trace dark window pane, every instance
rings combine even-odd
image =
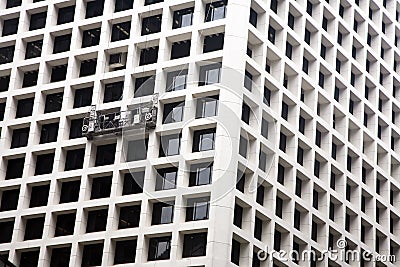
[[[145,173],[143,172],[137,172],[133,173],[127,173],[124,175],[124,179],[123,190],[122,195],[135,194],[144,192],[143,191],[144,175]]]
[[[83,77],[93,75],[96,73],[97,59],[92,59],[88,60],[85,60],[81,62],[80,66],[80,70],[79,77]]]
[[[107,221],[108,209],[102,209],[100,210],[96,210],[88,211],[87,219],[86,232],[87,233],[103,231],[107,230],[106,229]]]
[[[210,184],[212,181],[212,174],[213,164],[211,163],[202,163],[204,164],[200,164],[192,165],[190,169],[189,186],[198,186]]]
[[[143,77],[137,78],[135,80],[135,86],[134,97],[141,97],[143,96],[152,95],[154,92],[155,81],[155,77],[153,76],[147,76]]]
[[[128,147],[126,159],[127,162],[134,161],[143,160],[147,158],[148,141],[147,137],[144,141],[143,139],[137,140],[133,140],[128,142]]]
[[[221,34],[217,34],[204,37],[203,53],[206,53],[215,51],[223,49],[224,43],[224,35],[223,33]]]
[[[84,88],[75,90],[74,103],[74,108],[89,106],[90,106],[92,101],[93,87],[87,87],[89,88]]]
[[[41,13],[33,14],[31,15],[29,31],[34,30],[44,28],[46,23],[47,12],[43,12]]]
[[[170,258],[171,242],[171,238],[172,237],[168,236],[166,237],[162,237],[150,238],[149,242],[148,257],[148,261],[163,260],[168,259]]]
[[[29,135],[29,127],[27,128],[14,129],[13,132],[12,136],[11,147],[9,148],[14,148],[23,147],[27,146]]]
[[[171,59],[176,59],[189,56],[190,55],[191,41],[189,40],[184,40],[186,41],[181,41],[173,43],[171,49]]]
[[[46,154],[38,155],[37,154],[36,161],[35,175],[40,175],[47,174],[51,173],[53,169],[54,157],[54,153],[50,154]]]
[[[14,34],[16,34],[18,29],[19,22],[19,18],[14,18],[12,19],[8,19],[3,21],[3,25],[2,36],[6,36]]]
[[[161,136],[160,139],[160,143],[159,156],[161,157],[178,155],[180,152],[180,145],[181,135],[179,134],[172,134],[174,135]]]
[[[70,50],[71,38],[72,35],[70,34],[65,34],[67,35],[58,36],[54,37],[54,43],[53,50],[53,54],[64,52]]]
[[[131,21],[126,21],[128,22],[117,23],[119,24],[114,24],[112,27],[111,42],[129,39],[130,35],[131,23]]]
[[[7,160],[7,168],[5,180],[10,179],[22,178],[25,160],[25,158],[18,158],[14,159],[11,159]]]
[[[38,40],[36,41],[29,42],[26,44],[26,48],[25,59],[35,58],[36,57],[40,57],[41,55],[42,50],[43,40]]]
[[[200,130],[194,132],[193,137],[193,152],[199,152],[203,151],[212,150],[215,148],[215,138],[216,130],[217,129],[213,128],[212,129]]]
[[[6,3],[6,8],[10,8],[20,6],[22,4],[22,0],[7,0]]]
[[[183,252],[182,256],[183,258],[190,257],[206,256],[207,237],[207,233],[196,233],[194,234],[188,234],[184,235],[183,248]]]
[[[73,235],[74,231],[76,215],[76,213],[71,213],[67,214],[62,214],[58,215],[56,219],[55,236],[62,236]]]
[[[104,0],[95,0],[86,3],[86,14],[85,18],[90,18],[98,16],[100,16],[103,14],[104,6]]]
[[[74,202],[78,201],[79,194],[80,188],[80,180],[75,181],[63,182],[61,186],[60,203],[63,203]]]
[[[82,48],[98,45],[100,41],[101,29],[99,28],[94,28],[96,29],[91,29],[83,31],[82,34]]]
[[[65,171],[73,170],[78,169],[82,169],[83,167],[84,158],[85,152],[85,148],[81,148],[83,149],[68,150],[67,152],[65,164]]]
[[[58,12],[57,25],[68,23],[74,21],[75,10],[75,6],[68,6],[70,7],[59,8]]]
[[[209,213],[209,198],[207,197],[203,198],[190,199],[187,201],[186,216],[186,221],[191,221],[204,220],[208,219]]]
[[[92,181],[91,195],[90,199],[94,199],[103,198],[109,197],[111,192],[112,176],[108,176],[106,177],[94,178]]]
[[[104,90],[104,98],[103,102],[106,103],[116,101],[118,101],[122,99],[123,90],[124,82],[122,81],[120,82],[113,83],[109,84],[106,84]]]
[[[145,1],[144,5],[147,6],[145,5],[149,5],[162,2],[165,0],[145,0]]]
[[[56,123],[42,125],[41,130],[40,142],[38,143],[42,144],[46,143],[55,142],[57,141],[57,137],[59,128],[59,124],[58,122]]]
[[[226,12],[226,10],[227,0],[221,0],[223,1],[219,1],[207,4],[205,10],[205,22],[213,21],[225,18]]]
[[[83,248],[82,262],[81,267],[98,266],[100,266],[102,262],[103,250],[104,243],[100,243],[98,244],[93,244],[85,245]]]
[[[39,250],[36,250],[32,251],[27,251],[21,252],[20,258],[20,262],[19,267],[34,267],[38,266],[39,254]]]
[[[177,172],[177,168],[164,168],[166,169],[161,169],[157,170],[156,183],[155,191],[164,190],[175,189],[176,187]]]
[[[133,0],[116,0],[115,3],[115,11],[113,12],[118,12],[130,9],[134,8],[133,7]],[[115,262],[114,264],[116,264]]]
[[[62,247],[60,248],[56,247],[58,248],[53,248],[51,254],[51,258],[50,267],[69,267],[70,256],[71,252],[71,247]]]
[[[154,15],[156,16],[152,16],[143,18],[142,23],[141,35],[149,35],[147,34],[157,33],[161,31],[162,15]]]
[[[152,218],[152,225],[166,224],[171,223],[173,222],[174,210],[174,203],[169,202],[165,203],[164,202],[160,202],[158,203],[154,203],[153,205]]]
[[[116,149],[116,144],[111,144],[107,145],[102,145],[97,147],[96,159],[95,166],[100,166],[114,164],[115,155]]]
[[[62,81],[66,79],[67,69],[68,66],[66,65],[59,65],[61,66],[56,66],[52,67],[51,79],[50,82],[55,82]]]
[[[17,208],[19,197],[20,189],[14,189],[10,190],[7,190],[2,192],[1,200],[0,211],[3,211],[16,210]]]
[[[53,112],[60,111],[62,107],[63,96],[63,92],[59,93],[58,93],[46,95],[46,100],[44,113],[48,113]]]
[[[134,263],[135,261],[136,254],[137,240],[125,240],[123,241],[117,241],[115,245],[115,249],[114,264]]]
[[[80,118],[78,119],[71,120],[70,125],[70,133],[69,138],[71,139],[78,138],[82,137],[82,133],[83,119]]]
[[[185,70],[175,71],[167,73],[167,77],[166,90],[168,92],[172,91],[176,91],[186,89],[187,81],[187,77],[188,71],[186,68]]]
[[[10,220],[12,221],[0,221],[0,244],[4,243],[8,243],[11,242],[12,238],[12,235],[14,227],[14,220]],[[6,265],[5,267],[7,267]]]
[[[163,123],[165,124],[170,123],[179,122],[183,120],[184,108],[184,102],[177,102],[175,103],[165,104],[164,106],[163,119]]]
[[[49,191],[50,189],[50,185],[48,184],[49,185],[36,186],[32,187],[31,190],[31,197],[29,206],[30,208],[35,207],[46,206],[48,202]]]
[[[38,70],[33,71],[25,72],[23,76],[23,80],[22,87],[24,88],[28,87],[35,86],[37,85],[38,75]]]
[[[120,210],[118,229],[122,229],[138,227],[139,226],[140,218],[140,212],[141,208],[139,204],[135,206],[131,206],[121,207]]]
[[[14,55],[15,47],[14,45],[10,46],[0,48],[0,65],[2,64],[11,63],[13,60]]]
[[[6,75],[8,76],[4,76],[0,77],[0,92],[3,92],[8,90],[9,88],[10,79],[10,75]]]
[[[26,219],[26,224],[25,229],[24,240],[26,240],[41,239],[42,237],[45,217],[40,217],[38,218],[34,218]]]
[[[142,49],[140,53],[140,59],[139,64],[140,66],[150,64],[156,63],[158,59],[158,53],[159,47],[157,46],[158,47],[153,47],[146,49]]]

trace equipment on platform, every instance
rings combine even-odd
[[[129,110],[111,113],[105,113],[96,110],[96,105],[91,106],[88,117],[83,118],[82,135],[87,137],[88,140],[92,140],[94,136],[110,134],[121,134],[122,130],[135,129],[140,129],[144,128],[146,130],[154,129],[156,127],[158,108],[158,94],[154,94],[151,101],[135,104],[127,108]]]

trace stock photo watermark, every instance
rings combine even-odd
[[[300,261],[304,262],[309,261],[323,262],[326,258],[336,262],[379,262],[386,263],[390,262],[393,263],[397,261],[396,255],[390,255],[378,254],[368,250],[361,251],[357,250],[346,249],[347,245],[347,241],[343,239],[339,239],[336,244],[338,249],[330,249],[317,252],[313,250],[304,250],[300,252],[296,250],[282,250],[278,251],[265,247],[265,249],[257,252],[257,256],[260,261],[270,261],[272,262],[275,258],[283,262],[294,261]]]

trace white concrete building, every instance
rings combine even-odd
[[[263,266],[399,266],[393,257],[376,262],[339,258],[346,251],[369,252],[373,255],[400,257],[400,79],[398,72],[400,65],[400,2],[396,0],[286,0],[93,0],[2,0],[0,6],[0,253],[5,266],[149,266]],[[300,260],[284,257],[279,259],[273,250],[322,256],[329,250],[338,250],[339,257]],[[83,120],[96,105],[91,120]],[[264,260],[262,251],[268,251],[270,256]]]

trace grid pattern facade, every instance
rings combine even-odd
[[[375,263],[369,262],[300,261],[258,260],[256,254],[264,248],[302,251],[309,250],[319,253],[329,248],[336,249],[338,239],[347,240],[347,249],[400,256],[400,155],[400,131],[398,124],[400,117],[400,43],[400,2],[393,0],[376,1],[362,0],[295,1],[255,0],[202,1],[172,0],[21,1],[9,0],[0,2],[0,158],[0,253],[18,266],[110,266],[116,264],[149,266],[396,266],[396,262]],[[81,136],[82,118],[86,116],[90,105],[96,105],[99,110],[114,112],[125,110],[134,98],[150,98],[153,93],[160,93],[160,106],[156,129],[148,132],[141,143],[130,142],[113,135],[89,141]],[[150,90],[138,90],[142,84],[150,84]],[[123,52],[116,68],[114,56]],[[169,148],[161,153],[159,148],[167,144]],[[226,156],[226,147],[231,147],[231,155]],[[130,156],[129,150],[140,151]]]

